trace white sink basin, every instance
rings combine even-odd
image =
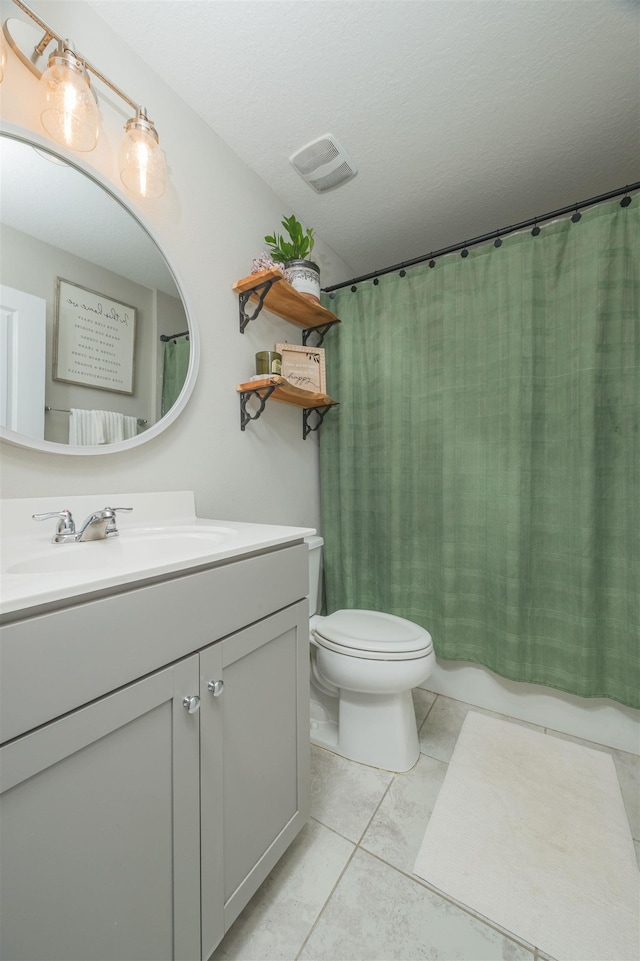
[[[6,574],[55,574],[79,571],[101,571],[144,568],[207,555],[238,534],[232,528],[213,526],[186,525],[171,527],[152,527],[127,530],[115,536],[100,540],[62,544],[50,544],[45,548],[41,546],[36,554],[5,567]]]

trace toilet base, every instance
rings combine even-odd
[[[399,773],[409,771],[418,760],[420,752],[414,706],[411,691],[387,695],[371,695],[342,690],[339,697],[331,697],[311,686],[311,719],[310,736],[311,742],[349,759],[371,766]]]
[[[311,695],[310,728],[310,739],[312,743],[338,754],[338,698],[329,698],[312,686]]]

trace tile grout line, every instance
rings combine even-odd
[[[544,726],[545,733],[550,735],[573,740],[583,746],[595,745],[598,747],[590,749],[601,749],[613,756],[613,752],[624,754],[631,758],[639,758],[640,755],[632,751],[628,751],[622,748],[617,748],[599,741],[570,734],[557,729]]]
[[[418,737],[419,739],[420,732],[424,726],[440,696],[439,694],[434,694],[434,700],[428,709],[426,714],[418,729]],[[434,692],[427,691],[426,693],[433,694]],[[420,690],[426,690],[421,688],[420,688]]]
[[[538,722],[497,711],[467,702],[448,694],[442,694],[420,688],[428,693],[433,694],[436,699],[442,697],[448,700],[467,705],[472,710],[506,719],[512,722],[519,723],[543,730],[546,733],[568,738],[574,738],[578,741],[596,745],[610,752],[616,751],[628,755],[633,758],[640,758],[640,752],[630,751],[609,745],[602,742],[561,731]],[[432,705],[428,713],[430,713],[434,705]]]
[[[313,923],[295,956],[295,961],[299,961],[301,955],[305,947],[318,925],[327,907],[353,859],[358,849],[370,855],[370,852],[360,845],[365,835],[393,784],[398,776],[398,772],[391,772],[392,776],[385,788],[372,814],[360,835],[358,840],[354,841],[342,834],[334,828],[326,824],[317,817],[310,816],[311,819],[344,840],[354,845],[353,849],[327,897],[323,903]],[[427,712],[419,728],[421,730],[439,697],[436,693],[434,699]],[[422,755],[421,750],[416,764]],[[392,869],[397,870],[393,865],[389,865]],[[381,862],[387,864],[380,858]]]
[[[315,919],[295,956],[295,961],[298,961],[308,941],[314,932],[328,904],[341,881],[355,854],[358,846],[354,844],[353,849],[351,853],[327,897],[323,903]],[[341,835],[337,835],[340,837],[345,838]]]
[[[392,776],[381,796],[379,801],[360,836],[356,844],[356,848],[360,847],[363,838],[377,814],[392,785],[398,776],[398,773],[390,772]]]
[[[421,887],[426,889],[444,901],[460,909],[464,913],[517,944],[533,954],[538,948],[530,943],[525,941],[514,933],[492,921],[485,916],[473,911],[473,909],[449,896],[428,882],[416,875],[411,874],[387,861],[380,856],[362,847],[364,852]]]
[[[367,850],[360,847],[360,843],[388,792],[397,775],[393,774],[371,816],[360,836],[359,840],[355,842],[324,824],[322,826],[332,831],[338,836],[348,841],[354,845],[353,849],[339,876],[332,888],[328,896],[323,903],[320,910],[295,957],[295,961],[298,961],[309,939],[315,930],[327,907],[343,877],[358,850]],[[319,824],[324,823],[314,818]]]

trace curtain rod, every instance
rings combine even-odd
[[[548,213],[474,238],[466,241],[433,251],[428,254],[369,273],[338,284],[322,288],[323,292],[328,293],[372,279],[376,281],[379,276],[397,271],[423,263],[444,255],[458,251],[466,251],[469,247],[492,240],[500,247],[502,236],[531,227],[537,228],[540,223],[551,220],[574,211],[580,220],[579,209],[583,208],[618,197],[640,189],[640,182],[636,182],[625,187],[616,189],[581,202],[572,204]],[[434,262],[429,266],[435,266]],[[628,203],[632,202],[629,197]]]
[[[182,332],[170,335],[161,334],[159,338],[161,342],[168,342],[176,338],[185,336],[188,337],[189,335],[189,330]]]

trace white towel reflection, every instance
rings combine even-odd
[[[76,409],[71,408],[69,423],[69,445],[88,445],[92,446],[115,443],[137,436],[137,418],[112,411]]]

